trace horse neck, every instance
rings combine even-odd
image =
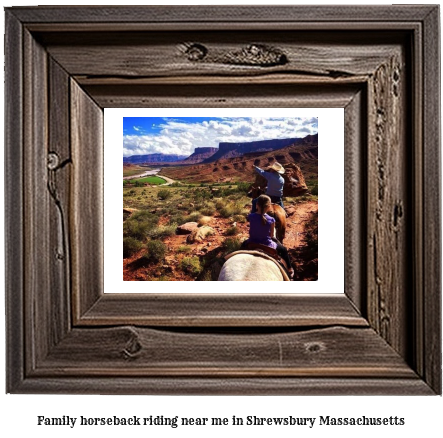
[[[272,203],[271,206],[267,212],[268,215],[273,216],[275,215],[275,205],[277,205]]]

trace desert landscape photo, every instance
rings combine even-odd
[[[246,248],[249,257],[272,259],[283,274],[283,279],[298,281],[316,281],[318,277],[318,117],[271,118],[183,117],[177,118],[125,117],[123,138],[123,281],[218,281],[228,260],[245,249],[240,246],[249,237],[252,200],[262,193],[266,195],[269,184],[266,177],[275,167],[282,178],[284,212],[275,216],[276,238],[288,251],[290,266],[278,263],[280,258],[265,248]],[[250,274],[247,280],[263,279]],[[288,270],[293,270],[293,276],[286,277]],[[257,168],[269,173],[260,174]],[[274,217],[272,208],[267,214]],[[251,264],[247,261],[247,271]]]

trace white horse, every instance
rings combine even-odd
[[[219,275],[218,281],[290,281],[283,268],[278,265],[272,258],[258,251],[238,251],[228,255]]]

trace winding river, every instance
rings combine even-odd
[[[154,169],[146,171],[140,174],[124,177],[123,176],[123,180],[128,180],[132,179],[139,178],[152,175],[157,175],[159,171],[160,173],[161,168],[156,168],[158,169]]]
[[[131,176],[123,177],[123,180],[128,180],[142,178],[142,177],[156,175],[162,178],[166,181],[166,183],[161,185],[169,185],[175,182],[175,180],[173,180],[165,176],[161,175],[158,174],[161,170],[161,168],[156,168],[158,169],[154,169],[147,171],[146,171],[140,174]]]

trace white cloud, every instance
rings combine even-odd
[[[141,135],[123,135],[123,155],[125,156],[155,153],[191,155],[197,147],[218,147],[220,142],[244,142],[282,138],[303,137],[309,134],[317,134],[318,118],[241,118],[226,118],[196,123],[185,123],[178,119],[165,118],[163,123],[159,125],[160,131],[155,134],[147,134],[138,127],[133,127]]]

